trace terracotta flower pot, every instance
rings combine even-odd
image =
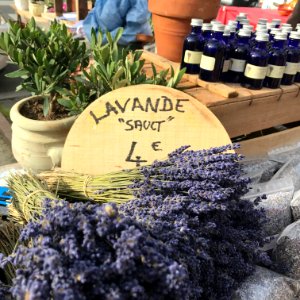
[[[211,20],[217,16],[218,11],[220,4],[220,0],[149,0],[148,6],[150,11],[152,12],[152,17],[154,28],[156,45],[158,54],[172,61],[179,62],[181,61],[182,50],[183,46],[183,40],[190,30],[190,22],[192,18],[200,18],[207,22]]]
[[[68,133],[76,118],[76,116],[69,117],[59,120],[43,121],[28,119],[20,114],[20,109],[25,102],[37,97],[38,96],[23,99],[17,102],[12,108],[10,112],[10,117],[13,123],[12,126],[12,151],[15,158],[24,168],[28,168],[34,171],[40,171],[51,170],[53,167],[60,166],[62,150]]]

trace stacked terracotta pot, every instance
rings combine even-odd
[[[200,18],[207,22],[215,18],[217,15],[220,4],[220,0],[149,0],[149,9],[152,14],[152,18],[154,27],[156,45],[158,54],[172,61],[179,62],[181,59],[183,44],[183,40],[190,30],[190,22],[192,18]]]

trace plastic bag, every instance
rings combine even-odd
[[[266,183],[259,183],[252,186],[250,191],[245,195],[241,198],[248,200],[253,201],[259,197],[266,195],[267,199],[263,199],[258,206],[264,208],[267,216],[268,220],[264,227],[266,234],[266,236],[270,236],[279,233],[288,225],[292,222],[292,218],[290,206],[291,201],[293,196],[294,190],[292,179],[288,178],[282,178],[270,181]]]
[[[299,220],[300,218],[300,190],[297,190],[299,191],[295,192],[292,200],[290,206],[291,206],[292,216],[294,221]]]
[[[296,143],[298,144],[290,145],[274,149],[268,152],[268,157],[272,160],[274,160],[280,162],[285,163],[291,159],[293,158],[300,159],[300,143]]]
[[[247,278],[246,280],[234,294],[233,296],[233,300],[293,300],[298,298],[299,292],[299,283],[292,279],[262,267],[257,266],[254,274]]]
[[[241,167],[244,172],[246,176],[250,178],[252,183],[265,182],[270,180],[274,175],[282,166],[283,164],[279,162],[266,159],[251,159],[249,160],[243,160],[241,163]]]
[[[296,191],[300,189],[300,157],[298,158],[293,158],[291,159],[283,165],[273,177],[272,180],[286,177],[290,177],[292,179],[294,186],[294,190]]]
[[[300,280],[300,219],[286,227],[277,240],[275,249],[274,250],[274,257],[278,266],[278,270],[284,274],[295,279]]]

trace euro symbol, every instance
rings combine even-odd
[[[161,143],[160,141],[156,141],[158,142],[153,142],[152,145],[151,145],[154,151],[161,151],[163,150],[158,148]]]

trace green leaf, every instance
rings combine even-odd
[[[124,30],[124,28],[123,27],[119,27],[117,31],[114,39],[115,43],[119,43],[118,42],[123,34]]]
[[[44,97],[43,108],[43,115],[46,116],[48,115],[50,108],[49,98],[48,97]]]
[[[57,100],[59,104],[69,109],[72,108],[72,102],[68,99],[64,98],[60,98]]]
[[[124,70],[123,68],[119,68],[115,74],[114,75],[112,79],[112,86],[115,88],[117,81],[119,81],[121,76],[124,74]]]
[[[111,47],[113,44],[113,39],[111,33],[107,30],[105,34],[106,34],[106,37],[109,44]]]
[[[9,78],[16,78],[21,77],[28,74],[29,73],[25,70],[21,69],[22,70],[17,70],[6,74],[5,76]]]

